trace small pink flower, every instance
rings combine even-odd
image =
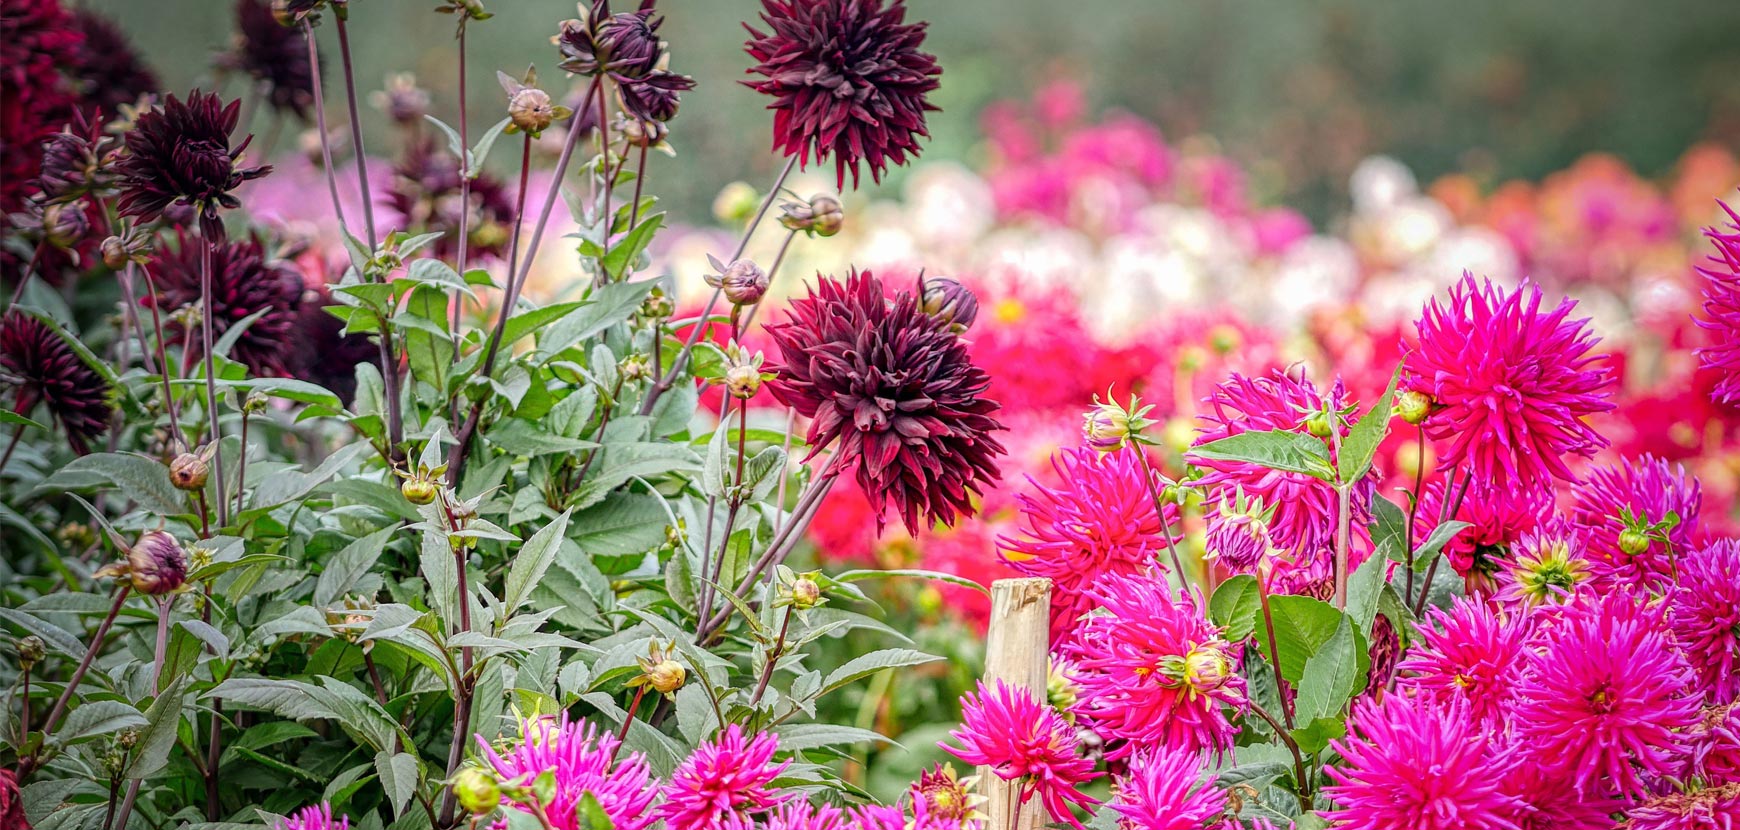
[[[779,740],[770,733],[759,733],[752,739],[746,738],[739,726],[733,723],[714,740],[699,747],[674,772],[665,793],[666,801],[658,808],[657,817],[665,819],[668,830],[720,830],[737,817],[764,812],[789,800],[791,796],[769,788],[789,765],[790,761],[774,762]]]
[[[949,734],[962,746],[938,745],[969,764],[988,766],[1000,779],[1022,782],[1021,797],[1023,803],[1038,795],[1053,820],[1082,828],[1069,805],[1090,806],[1099,802],[1079,791],[1078,786],[1096,777],[1094,761],[1080,756],[1075,729],[1053,708],[1038,701],[1030,691],[1010,686],[1000,679],[988,686],[981,680],[977,692],[962,696],[963,727]]]
[[[349,830],[350,824],[347,816],[334,816],[329,803],[322,803],[305,807],[280,820],[277,826],[278,830]]]

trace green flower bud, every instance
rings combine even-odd
[[[474,815],[483,815],[494,811],[500,805],[501,799],[500,785],[495,776],[478,767],[467,766],[459,771],[452,782],[452,789],[459,805],[468,812]]]
[[[1432,398],[1427,394],[1411,389],[1398,392],[1395,399],[1395,412],[1407,423],[1414,425],[1420,424],[1429,416],[1433,402]]]

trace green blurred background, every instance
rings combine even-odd
[[[1205,135],[1249,168],[1259,197],[1284,201],[1321,220],[1341,209],[1347,173],[1364,155],[1382,151],[1400,158],[1427,179],[1458,168],[1485,178],[1539,177],[1592,150],[1615,152],[1646,174],[1661,174],[1695,140],[1740,143],[1740,2],[1733,0],[1069,0],[909,0],[909,17],[931,21],[928,44],[945,69],[926,157],[974,161],[982,155],[977,116],[989,101],[1027,95],[1049,79],[1080,81],[1092,110],[1121,107],[1155,120],[1170,139]],[[699,220],[718,187],[737,178],[763,183],[773,171],[764,101],[737,83],[747,65],[740,22],[756,15],[756,0],[663,0],[674,69],[699,79],[675,124],[678,159],[657,161],[648,181],[680,215]],[[437,0],[353,0],[352,25],[361,96],[380,87],[389,71],[410,70],[434,94],[435,115],[451,122],[456,99],[453,18],[431,12]],[[86,0],[122,24],[173,90],[210,82],[210,56],[227,45],[233,14],[226,0]],[[546,81],[559,77],[549,37],[575,6],[566,0],[485,0],[495,17],[471,29],[469,78],[474,134],[500,117],[504,103],[493,73],[537,63]],[[328,107],[343,109],[334,50],[327,50]],[[375,148],[386,149],[387,121],[371,108],[364,114]],[[324,43],[334,37],[330,23],[319,30]]]

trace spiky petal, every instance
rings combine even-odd
[[[1086,806],[1098,803],[1077,788],[1097,776],[1092,760],[1080,756],[1076,732],[1055,709],[1040,702],[1032,692],[997,679],[989,685],[980,680],[976,691],[962,696],[962,726],[949,735],[961,744],[957,747],[938,742],[941,747],[967,763],[990,767],[993,774],[1007,781],[1019,781],[1022,804],[1037,795],[1054,821],[1083,827],[1070,808],[1071,804]]]
[[[232,149],[229,141],[239,118],[240,99],[225,105],[219,96],[194,89],[183,102],[170,94],[161,107],[140,115],[133,129],[124,135],[125,151],[116,166],[121,188],[118,209],[122,215],[135,217],[143,222],[156,221],[172,203],[190,207],[198,214],[203,233],[212,238],[222,238],[223,230],[219,210],[239,208],[241,202],[230,192],[243,182],[268,174],[271,166],[242,167],[237,164],[251,137]]]
[[[1740,694],[1740,541],[1721,540],[1685,557],[1679,566],[1680,582],[1669,595],[1670,618],[1676,640],[1692,666],[1709,702],[1717,704],[1733,703]]]
[[[1696,271],[1705,279],[1703,317],[1696,322],[1711,333],[1707,345],[1698,350],[1701,365],[1718,371],[1720,378],[1711,392],[1711,399],[1726,403],[1740,403],[1740,216],[1725,202],[1718,202],[1730,220],[1726,227],[1712,226],[1703,230],[1717,250]]]
[[[211,255],[213,331],[214,343],[242,321],[259,314],[235,341],[228,356],[247,366],[254,376],[288,376],[297,360],[293,339],[302,291],[302,276],[290,262],[269,259],[258,237],[215,242]],[[202,266],[201,241],[177,229],[174,247],[163,243],[151,273],[156,292],[154,300],[164,315],[201,302]],[[197,351],[203,347],[197,325],[190,331],[179,331],[174,336]]]
[[[10,404],[14,412],[26,414],[40,402],[65,430],[72,449],[81,456],[89,452],[89,442],[107,431],[111,408],[108,402],[109,385],[102,375],[85,362],[72,347],[48,326],[36,318],[14,310],[0,318],[0,374],[11,376],[5,385],[14,389]]]
[[[350,825],[348,816],[335,816],[329,803],[322,802],[316,805],[311,805],[296,811],[280,820],[277,825],[277,830],[349,830]]]
[[[1228,807],[1226,794],[1217,787],[1215,775],[1200,781],[1205,759],[1200,753],[1162,746],[1137,754],[1132,760],[1127,774],[1119,781],[1117,799],[1112,806],[1124,818],[1123,825],[1128,830],[1202,830],[1221,817]]]
[[[554,772],[555,796],[545,808],[556,830],[578,830],[582,825],[576,809],[587,794],[594,796],[617,830],[645,830],[655,822],[651,809],[659,790],[641,753],[629,753],[619,757],[616,739],[585,721],[570,721],[565,713],[560,718],[543,717],[522,719],[520,741],[499,752],[480,736],[476,737],[484,762],[503,780],[526,786],[546,771]],[[530,811],[522,805],[504,798],[504,806],[524,812]]]
[[[1569,516],[1582,535],[1597,578],[1608,584],[1660,586],[1672,581],[1676,558],[1687,555],[1698,531],[1702,500],[1700,484],[1682,465],[1648,455],[1639,459],[1593,468],[1585,481],[1574,487],[1575,503]],[[1622,547],[1621,537],[1628,525],[1621,513],[1629,512],[1635,521],[1650,525],[1666,522],[1673,525],[1658,538],[1650,538],[1642,553],[1629,553]]]
[[[1446,703],[1465,700],[1470,716],[1484,724],[1497,723],[1512,706],[1526,662],[1525,650],[1531,631],[1526,612],[1501,612],[1484,601],[1457,599],[1449,610],[1433,610],[1430,615],[1431,625],[1421,627],[1421,642],[1398,667],[1403,675],[1397,686],[1424,698]]]
[[[1496,772],[1506,765],[1499,750],[1459,702],[1446,705],[1392,693],[1376,704],[1356,704],[1347,736],[1330,744],[1345,760],[1324,770],[1336,783],[1325,790],[1338,807],[1324,816],[1339,825],[1364,830],[1516,830],[1517,825],[1509,816],[1517,806],[1517,799],[1502,792]]]
[[[774,756],[778,749],[778,738],[770,733],[758,733],[752,738],[747,737],[738,725],[732,724],[713,740],[701,746],[676,769],[666,790],[666,800],[658,809],[657,816],[664,819],[668,830],[718,830],[736,818],[761,814],[789,800],[792,796],[772,789],[771,784],[789,765],[790,761],[774,762]]]

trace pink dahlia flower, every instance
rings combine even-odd
[[[674,771],[665,792],[666,800],[659,808],[656,817],[664,819],[668,830],[720,830],[736,817],[764,812],[787,801],[792,796],[772,790],[769,785],[790,765],[789,761],[775,763],[773,759],[778,747],[777,737],[769,733],[759,733],[752,739],[746,738],[739,726],[733,723],[714,740],[699,747]]]
[[[1675,775],[1676,779],[1687,780],[1695,776],[1707,782],[1724,783],[1740,783],[1740,702],[1706,707],[1702,710],[1700,722],[1685,733],[1685,769]]]
[[[1654,798],[1629,811],[1624,826],[1625,830],[1729,830],[1740,825],[1740,782],[1718,786],[1672,793]]]
[[[328,802],[305,807],[280,820],[277,826],[278,830],[348,830],[350,825],[348,817],[342,816],[335,817]]]
[[[1707,699],[1713,703],[1732,703],[1740,693],[1740,541],[1722,540],[1684,558],[1679,565],[1680,583],[1669,595],[1670,620],[1677,643],[1692,665]]]
[[[724,830],[866,830],[879,827],[874,824],[860,824],[856,816],[852,816],[831,805],[816,806],[804,799],[796,799],[774,808],[764,817],[754,817],[740,813],[730,815],[723,824]]]
[[[1126,776],[1120,779],[1113,809],[1124,817],[1123,826],[1131,830],[1202,830],[1223,816],[1228,806],[1228,796],[1216,787],[1216,779],[1212,775],[1205,781],[1199,781],[1204,764],[1200,753],[1181,749],[1160,746],[1134,755]]]
[[[999,556],[1012,567],[1026,575],[1053,579],[1051,627],[1060,632],[1097,604],[1089,592],[1098,579],[1109,574],[1130,575],[1143,572],[1164,558],[1167,542],[1136,451],[1104,453],[1084,448],[1061,450],[1052,456],[1052,464],[1062,482],[1058,488],[1047,487],[1029,476],[1031,492],[1016,494],[1022,522],[1018,535],[999,538]],[[1175,508],[1168,513],[1169,524],[1177,520]]]
[[[1697,531],[1702,496],[1699,481],[1682,466],[1646,455],[1635,463],[1626,460],[1619,465],[1593,468],[1586,480],[1575,488],[1575,502],[1569,519],[1581,529],[1598,578],[1623,584],[1658,587],[1673,580],[1674,560],[1689,553]],[[1646,525],[1672,520],[1674,526],[1666,532],[1668,544],[1650,538],[1640,552],[1628,552],[1622,536],[1628,528],[1621,511],[1627,511]]]
[[[1705,228],[1704,233],[1716,247],[1717,253],[1708,257],[1708,264],[1696,268],[1706,281],[1704,289],[1704,317],[1697,321],[1699,326],[1711,332],[1710,344],[1698,350],[1700,362],[1705,367],[1717,370],[1721,378],[1711,393],[1711,399],[1726,403],[1740,403],[1740,216],[1727,203],[1719,202],[1730,220],[1726,229],[1715,227]]]
[[[1528,281],[1512,292],[1467,274],[1450,289],[1448,306],[1431,300],[1417,324],[1420,343],[1406,358],[1404,387],[1430,396],[1435,406],[1424,424],[1428,436],[1444,445],[1441,454],[1445,467],[1471,471],[1477,481],[1505,482],[1514,489],[1538,489],[1551,477],[1573,480],[1566,456],[1589,456],[1608,443],[1585,422],[1586,416],[1614,408],[1610,400],[1614,377],[1592,352],[1597,340],[1588,330],[1586,319],[1569,319],[1575,303],[1568,299],[1548,311],[1539,287]]]
[[[1518,800],[1509,816],[1520,830],[1613,830],[1612,815],[1623,806],[1619,799],[1603,794],[1585,795],[1578,793],[1570,779],[1550,772],[1540,765],[1526,762],[1511,764],[1502,777],[1500,791]]]
[[[654,823],[651,807],[659,792],[643,756],[636,752],[612,761],[618,748],[616,739],[584,720],[570,721],[565,713],[558,718],[544,717],[522,720],[520,742],[504,752],[498,752],[480,736],[476,737],[485,761],[501,779],[527,785],[546,770],[555,772],[557,789],[553,801],[544,806],[557,830],[578,830],[576,808],[587,793],[592,794],[618,830],[644,830]],[[531,812],[515,802],[504,800],[505,807]]]
[[[1510,556],[1499,564],[1498,582],[1500,588],[1495,598],[1500,605],[1534,607],[1567,603],[1593,579],[1593,568],[1587,557],[1582,535],[1562,518],[1556,517],[1523,534],[1510,548]]]
[[[1546,518],[1553,506],[1553,494],[1548,488],[1516,489],[1496,482],[1474,481],[1463,495],[1455,515],[1447,518],[1471,523],[1471,527],[1461,530],[1442,548],[1458,575],[1481,579],[1499,569],[1498,560],[1506,549]],[[1428,486],[1420,501],[1415,532],[1415,539],[1426,539],[1444,515],[1444,480],[1438,479]]]
[[[1349,736],[1332,742],[1332,747],[1344,757],[1344,764],[1324,768],[1335,784],[1324,790],[1338,808],[1323,815],[1333,822],[1362,830],[1513,830],[1518,826],[1508,817],[1517,807],[1517,799],[1501,791],[1499,774],[1507,761],[1459,700],[1446,705],[1393,693],[1377,704],[1359,703],[1349,723]]]
[[[1072,675],[1080,687],[1077,711],[1108,743],[1107,758],[1120,759],[1141,748],[1162,746],[1192,751],[1229,749],[1235,732],[1224,707],[1242,708],[1246,702],[1245,680],[1236,670],[1241,650],[1225,641],[1191,594],[1174,595],[1163,575],[1107,576],[1090,592],[1106,613],[1082,620],[1076,637],[1061,648],[1079,669]]]
[[[1520,687],[1512,723],[1523,746],[1524,763],[1534,763],[1572,779],[1579,794],[1601,794],[1611,789],[1631,798],[1646,794],[1641,772],[1658,775],[1671,772],[1673,759],[1682,751],[1680,733],[1699,722],[1699,705],[1692,672],[1672,642],[1660,604],[1644,604],[1626,592],[1616,592],[1569,607],[1548,631],[1543,647],[1531,651],[1529,665]]]
[[[976,693],[970,692],[962,697],[963,713],[962,728],[949,734],[962,745],[958,748],[939,741],[939,746],[968,763],[988,767],[1001,779],[1022,782],[1021,799],[1023,803],[1038,795],[1052,820],[1082,827],[1069,805],[1089,806],[1099,802],[1079,791],[1078,786],[1097,776],[1094,761],[1080,756],[1075,729],[1053,708],[1041,702],[1028,690],[1010,686],[1000,679],[988,686],[981,680]]]
[[[1440,704],[1465,701],[1469,715],[1481,725],[1496,725],[1513,706],[1527,657],[1526,645],[1532,631],[1525,611],[1500,611],[1480,600],[1457,599],[1448,610],[1433,609],[1429,615],[1431,624],[1420,629],[1421,642],[1398,667],[1402,675],[1397,687]]]

